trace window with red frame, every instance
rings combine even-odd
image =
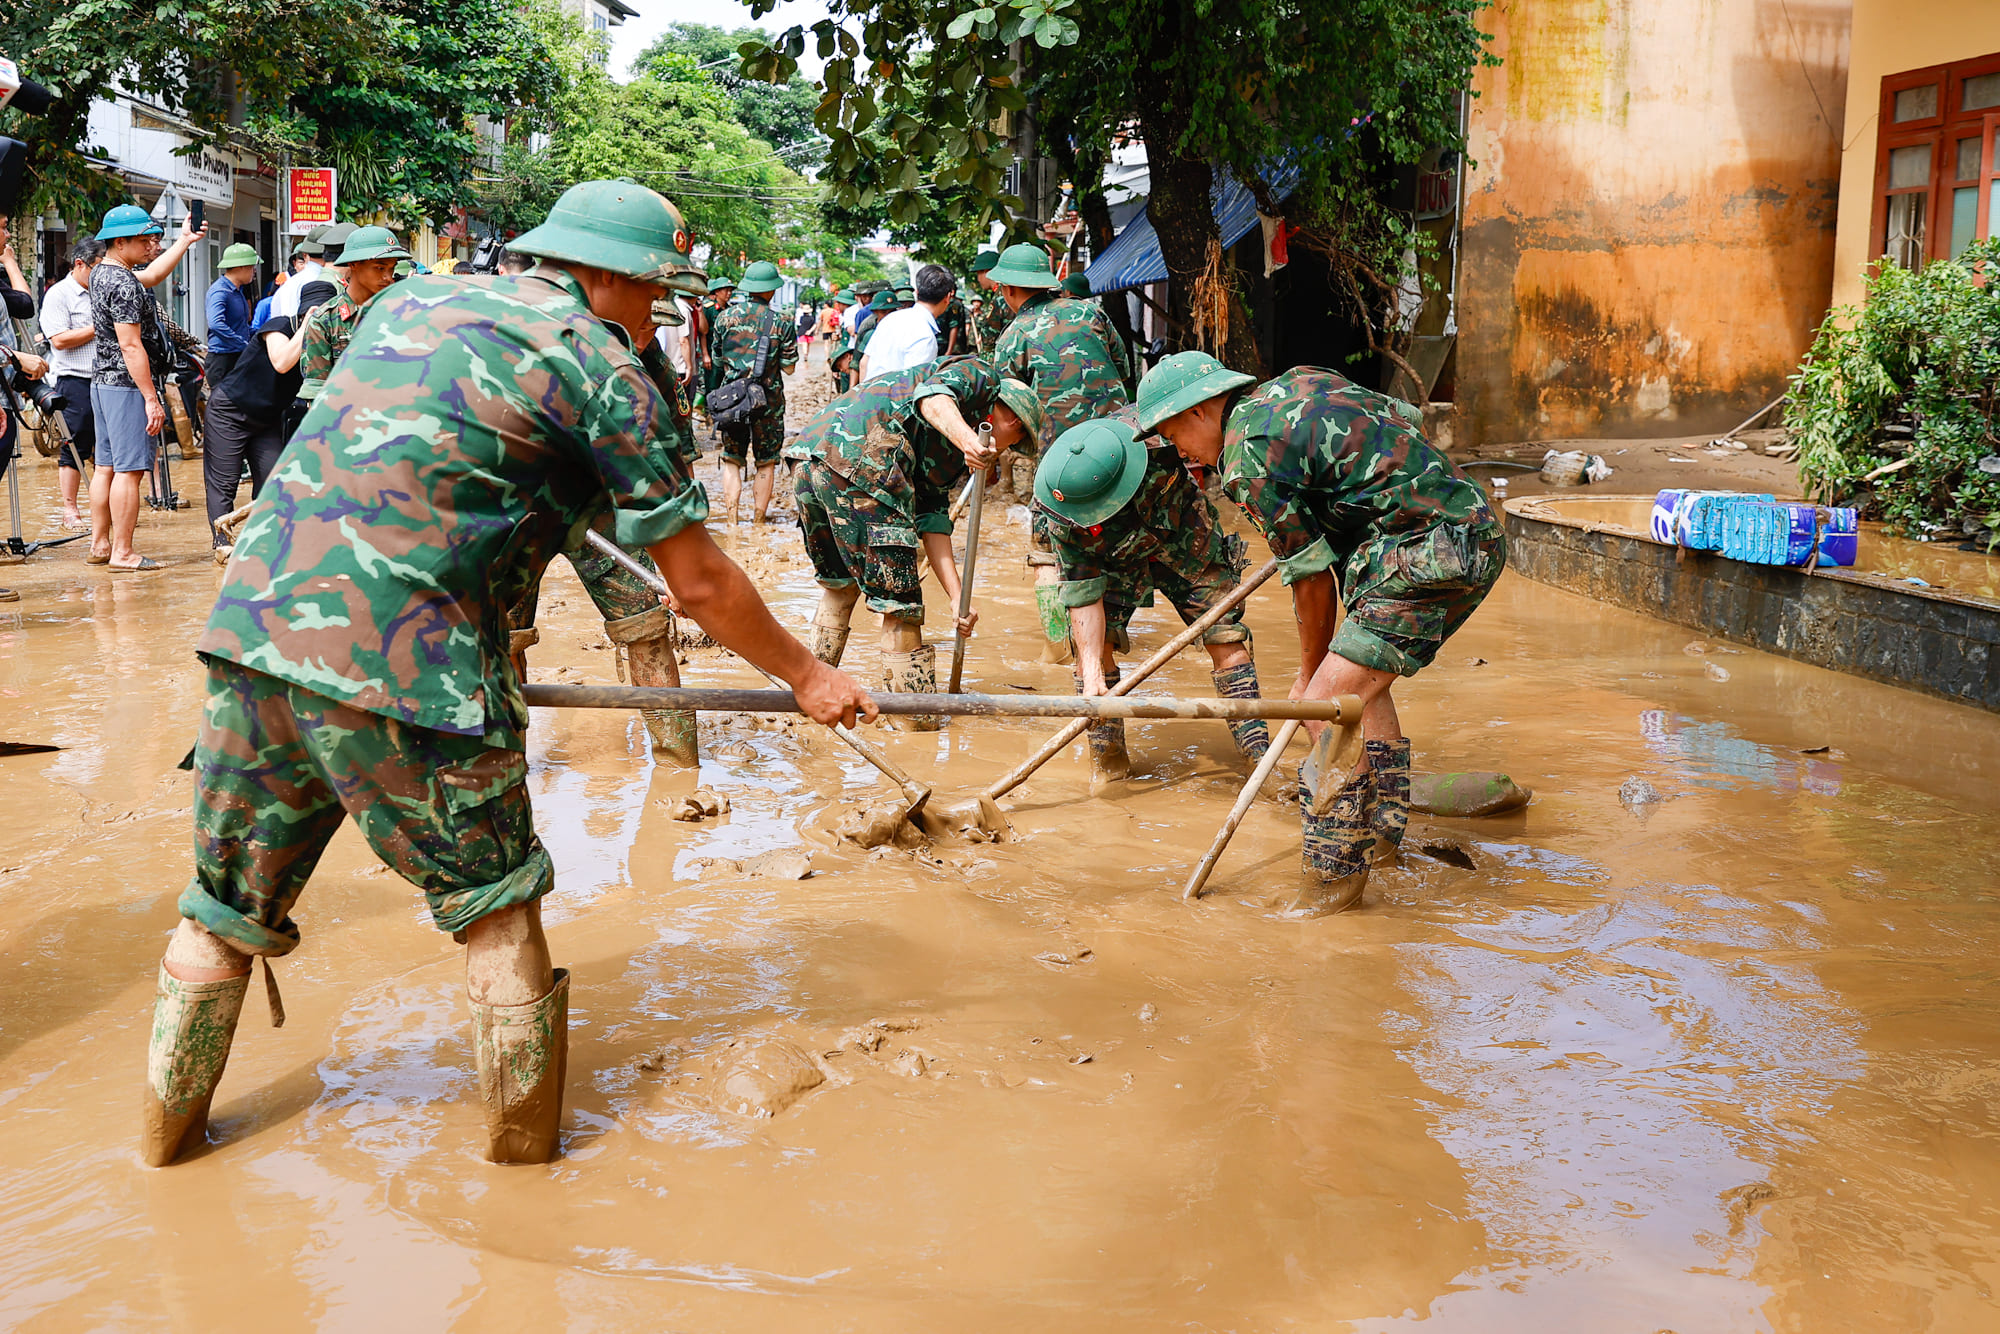
[[[1883,79],[1873,215],[1873,254],[1908,268],[1962,253],[1974,240],[2000,236],[2000,194],[1996,194],[1996,133],[2000,133],[2000,52],[1972,59],[1896,74]]]

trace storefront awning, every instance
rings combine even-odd
[[[1120,292],[1166,280],[1168,273],[1148,209],[1141,211],[1086,270],[1094,295]],[[1211,189],[1211,207],[1225,248],[1233,245],[1258,226],[1258,212],[1253,194],[1231,174],[1218,168]],[[1300,174],[1296,166],[1285,164],[1265,170],[1262,178],[1275,196],[1283,200],[1297,188]]]

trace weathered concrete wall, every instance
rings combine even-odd
[[[2000,52],[2000,5],[1982,0],[1854,0],[1852,69],[1842,142],[1845,146],[1840,171],[1838,233],[1834,252],[1833,305],[1850,305],[1862,300],[1864,273],[1871,260],[1873,194],[1879,144],[1881,81],[1887,75]]]
[[[1851,4],[1848,0],[1504,0],[1483,14],[1503,63],[1475,78],[1460,296],[1457,399],[1466,441],[1677,434],[1729,427],[1777,395],[1827,307],[1831,280]]]

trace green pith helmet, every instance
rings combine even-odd
[[[1043,455],[1034,479],[1035,498],[1048,510],[1083,528],[1102,523],[1129,503],[1145,477],[1148,456],[1133,427],[1111,418],[1081,423],[1063,433]]]
[[[340,261],[343,265],[378,259],[412,260],[413,256],[398,243],[394,235],[385,227],[369,226],[355,229],[343,243]]]
[[[588,265],[674,290],[703,294],[706,287],[691,275],[690,238],[680,211],[658,192],[629,181],[597,180],[574,185],[560,197],[544,223],[507,243],[511,253]]]
[[[710,295],[720,295],[726,293],[733,292],[736,286],[736,280],[725,275],[720,275],[707,281],[706,288],[706,293]]]
[[[257,251],[250,245],[240,242],[229,245],[223,252],[219,264],[220,271],[226,272],[231,269],[258,265],[260,261]]]
[[[347,241],[359,228],[353,223],[335,223],[325,228],[319,238],[323,253],[323,262],[333,265],[339,265],[345,262],[344,250]]]
[[[975,274],[989,272],[998,262],[1001,256],[997,250],[986,249],[978,252],[971,265],[971,272]]]
[[[410,276],[416,272],[417,266],[413,260],[402,260],[395,265],[394,276],[398,279]]]
[[[685,318],[679,309],[677,300],[670,296],[664,296],[654,300],[651,306],[651,314],[654,325],[664,327],[679,327],[685,325]]]
[[[768,261],[758,261],[747,268],[739,284],[746,294],[766,295],[776,292],[783,284],[783,278],[774,264]]]
[[[135,204],[113,206],[104,216],[96,239],[104,241],[147,235],[162,235],[164,230],[145,209]]]
[[[849,292],[842,290],[836,290],[828,296],[828,303],[836,307],[845,308],[853,306],[853,297]]]
[[[915,290],[913,286],[905,285],[900,285],[894,288],[894,293],[898,300],[914,301],[915,295]]]
[[[1135,405],[1139,429],[1150,432],[1166,420],[1209,399],[1254,382],[1253,376],[1229,370],[1208,353],[1188,351],[1166,356],[1141,380]]]
[[[1063,290],[1070,295],[1081,298],[1087,298],[1093,295],[1089,279],[1083,271],[1079,270],[1066,277],[1062,283]]]
[[[1001,401],[1021,420],[1026,437],[1018,448],[1024,452],[1038,447],[1047,432],[1047,419],[1040,400],[1034,389],[1025,382],[1012,378],[1002,378],[999,394]]]
[[[896,304],[893,292],[885,289],[875,293],[869,304],[870,311],[885,312],[896,310]]]
[[[1028,243],[1021,243],[1010,247],[1002,253],[997,263],[988,275],[996,284],[1033,289],[1055,288],[1059,283],[1053,273],[1048,254],[1041,247]]]

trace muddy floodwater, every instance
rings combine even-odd
[[[486,1165],[456,947],[349,830],[336,840],[297,912],[305,944],[277,966],[290,1020],[274,1031],[253,993],[216,1104],[211,1147],[171,1170],[143,1170],[133,1153],[154,973],[190,866],[186,775],[201,677],[189,648],[217,584],[193,514],[142,520],[140,549],[172,561],[155,575],[86,568],[79,543],[0,573],[24,600],[0,608],[0,739],[59,743],[61,753],[0,760],[0,1326],[45,1331],[1017,1331],[1962,1331],[2000,1328],[2000,885],[2000,718],[1723,644],[1508,575],[1434,669],[1397,689],[1421,770],[1501,769],[1536,792],[1526,812],[1487,821],[1416,820],[1402,868],[1378,871],[1358,912],[1301,922],[1278,911],[1297,887],[1297,817],[1270,799],[1254,808],[1200,904],[1177,896],[1243,780],[1220,723],[1131,724],[1134,780],[1093,796],[1079,745],[1008,799],[1014,842],[868,853],[821,832],[884,786],[810,727],[704,717],[700,775],[656,768],[634,717],[537,711],[530,752],[536,820],[560,870],[546,908],[555,960],[574,972],[564,1156],[547,1169]],[[970,689],[1067,694],[1068,669],[1039,662],[1020,513],[998,512],[985,557]],[[878,736],[945,800],[967,796],[1029,752],[1054,724],[985,721]],[[548,580],[534,679],[608,683],[615,668],[590,605],[560,561]],[[802,632],[814,597],[794,528],[714,528]],[[1297,662],[1287,598],[1274,585],[1250,603],[1265,688],[1282,694]],[[749,878],[733,864],[781,847],[811,852],[809,879]],[[690,684],[754,684],[742,664],[696,649],[683,670]],[[670,817],[698,784],[729,798],[729,813],[690,823]],[[29,466],[30,535],[49,525],[52,468]],[[1213,693],[1199,656],[1159,678],[1177,693]],[[1142,654],[1179,624],[1163,604],[1137,618]],[[770,1117],[737,1111],[757,1078],[780,1084]],[[848,665],[873,669],[873,636],[862,628]],[[1633,777],[1660,800],[1620,801]]]

